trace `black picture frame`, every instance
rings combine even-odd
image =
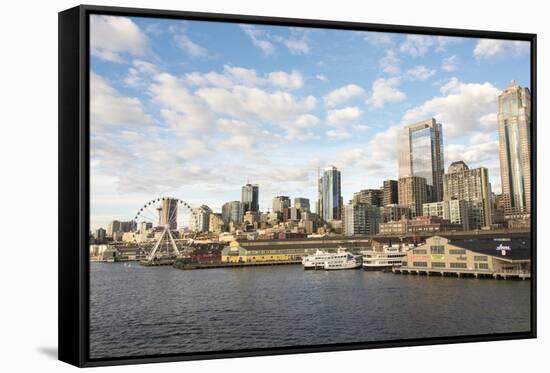
[[[227,358],[395,347],[536,338],[537,231],[536,226],[537,207],[536,202],[536,136],[537,110],[536,101],[537,65],[536,34],[426,27],[319,20],[239,15],[82,5],[59,12],[58,58],[59,106],[59,241],[58,251],[59,311],[59,360],[80,367]],[[115,358],[90,359],[88,338],[89,326],[89,259],[88,255],[89,225],[89,111],[89,27],[88,20],[90,14],[100,14],[226,22],[371,31],[516,40],[527,41],[531,46],[531,87],[532,99],[531,146],[532,152],[531,185],[533,200],[531,218],[532,245],[531,250],[532,269],[531,288],[531,330],[527,332],[400,340],[260,349]]]

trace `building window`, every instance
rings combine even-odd
[[[413,262],[413,266],[416,267],[427,267],[427,262]]]
[[[466,250],[464,249],[450,249],[449,252],[451,255],[464,255],[466,254]]]
[[[416,249],[412,251],[414,252],[412,253],[417,254],[427,254],[427,250],[425,249]]]
[[[445,268],[445,263],[443,262],[432,262],[431,264],[432,268]]]
[[[463,269],[467,268],[467,264],[465,263],[460,263],[452,262],[451,264],[450,262],[450,267],[453,268],[459,269]]]
[[[406,267],[407,265],[407,261],[402,261],[402,266]]]
[[[434,245],[432,246],[431,247],[431,254],[444,254],[445,252],[445,247],[440,245]]]
[[[489,263],[478,263],[478,268],[481,269],[489,269],[488,264]]]
[[[488,259],[487,256],[474,256],[474,261],[485,261],[485,263]]]

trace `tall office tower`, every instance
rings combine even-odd
[[[452,163],[449,167],[448,172],[444,177],[444,201],[459,200],[465,200],[468,204],[468,223],[469,229],[478,229],[492,224],[489,178],[487,169],[483,167],[471,169],[462,161]]]
[[[291,202],[289,197],[287,196],[277,196],[273,198],[272,203],[272,212],[277,213],[281,213],[283,212],[285,208],[290,208],[291,206]]]
[[[206,205],[202,205],[197,210],[196,208],[195,213],[193,216],[194,219],[193,224],[193,229],[197,232],[208,232],[209,228],[210,220],[210,214],[212,214],[212,210]]]
[[[102,228],[100,228],[96,230],[95,234],[95,238],[97,243],[101,243],[105,242],[106,236],[106,230]]]
[[[398,182],[395,180],[384,180],[382,188],[382,206],[386,206],[396,204],[398,203]]]
[[[378,233],[381,214],[378,206],[365,203],[354,203],[352,202],[342,207],[342,216],[343,232],[345,236],[362,235],[374,235]]]
[[[253,185],[248,183],[242,187],[241,194],[241,201],[243,204],[243,211],[246,212],[248,211],[257,212],[259,211],[259,185]]]
[[[399,178],[411,176],[418,176],[426,179],[428,196],[428,202],[435,202],[443,200],[443,188],[444,158],[442,128],[441,124],[432,118],[405,127],[402,131],[399,146],[400,150],[399,159]]]
[[[227,227],[231,222],[235,225],[242,224],[244,215],[243,210],[243,204],[239,201],[231,201],[225,203],[222,207],[222,218],[225,226]]]
[[[353,203],[363,203],[371,205],[380,206],[382,205],[382,201],[383,191],[380,189],[365,189],[358,192],[355,192],[353,196]]]
[[[117,220],[115,220],[110,223],[109,224],[107,228],[107,236],[112,238],[114,233],[121,231],[121,222]]]
[[[519,214],[528,214],[531,210],[531,178],[530,151],[531,99],[529,89],[521,87],[513,80],[510,85],[498,96],[498,124],[500,168],[503,195],[506,215],[512,217]]]
[[[334,165],[325,168],[323,174],[319,179],[319,193],[318,210],[317,212],[322,220],[326,222],[333,220],[340,220],[343,201],[341,194],[341,174]]]
[[[423,210],[423,204],[427,202],[427,184],[425,178],[418,176],[410,176],[399,178],[398,183],[398,199],[399,205],[406,207],[410,209],[412,218],[419,216],[422,216]]]
[[[294,198],[294,207],[301,210],[310,210],[310,201],[308,198],[304,198],[298,197],[299,198]]]
[[[219,233],[223,232],[224,228],[224,223],[223,219],[222,214],[216,213],[212,213],[209,217],[209,232],[218,233]]]
[[[177,229],[177,216],[178,200],[171,198],[163,198],[161,202],[161,206],[157,209],[159,213],[159,225],[164,226],[168,225],[172,229]]]

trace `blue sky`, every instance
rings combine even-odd
[[[240,186],[249,181],[260,185],[260,208],[265,211],[276,194],[315,199],[317,169],[333,164],[341,170],[344,201],[361,189],[379,187],[385,178],[397,179],[397,134],[404,125],[433,117],[442,123],[445,149],[445,166],[461,158],[472,167],[488,167],[494,192],[500,192],[496,119],[498,93],[514,78],[521,86],[530,86],[529,43],[510,41],[316,29],[141,18],[91,16],[91,228],[103,227],[112,219],[131,219],[143,203],[156,197],[167,195],[184,199],[192,205],[206,204],[218,212],[224,202],[240,199]]]

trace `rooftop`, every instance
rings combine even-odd
[[[451,245],[459,247],[482,254],[509,260],[529,260],[531,257],[531,240],[527,236],[522,238],[511,238],[510,240],[480,239],[467,239],[449,240]],[[501,247],[505,248],[506,254],[502,255]]]

